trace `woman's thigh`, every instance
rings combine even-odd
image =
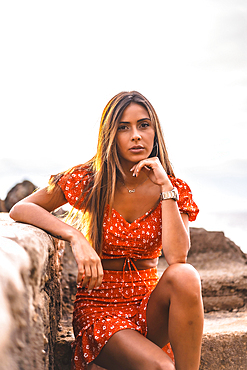
[[[169,321],[169,313],[170,295],[171,293],[169,288],[166,283],[165,272],[151,294],[148,303],[146,312],[147,326],[148,330],[147,334],[147,338],[149,339],[161,348],[165,346],[169,341],[168,327]]]
[[[188,264],[175,264],[168,267],[163,274],[154,290],[151,294],[147,307],[147,323],[148,331],[147,338],[162,348],[170,341],[169,334],[169,326],[171,329],[171,316],[176,318],[176,311],[179,316],[183,310],[187,310],[187,305],[191,303],[192,306],[194,300],[200,299],[200,279],[198,274],[192,266]],[[173,315],[171,315],[171,307],[172,309]]]
[[[146,338],[136,331],[129,329],[122,330],[116,333],[111,337],[94,362],[98,365],[109,370],[151,370],[156,370],[160,369],[164,370],[175,370],[174,364],[166,353],[161,349],[170,341],[168,329],[172,327],[171,316],[181,315],[188,305],[193,305],[193,302],[198,300],[200,293],[200,280],[198,275],[194,268],[187,264],[176,264],[169,266],[160,279],[156,287],[151,294],[149,300],[147,308],[147,318],[148,334]]]
[[[98,365],[109,370],[175,370],[174,364],[166,353],[160,348],[135,330],[126,329],[117,332],[111,337],[94,362]]]

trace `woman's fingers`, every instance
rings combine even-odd
[[[95,286],[95,288],[97,288],[101,285],[103,278],[104,274],[102,265],[101,261],[99,261],[97,270],[98,270],[97,275],[97,280]]]
[[[96,262],[87,262],[82,270],[86,272],[84,274],[80,273],[80,275],[78,272],[78,279],[80,283],[81,281],[81,287],[83,288],[87,288],[88,292],[95,288],[97,288],[101,285],[103,277],[103,270],[102,265],[100,260]]]
[[[74,238],[71,243],[72,250],[78,266],[77,283],[83,288],[87,288],[89,291],[100,286],[102,282],[103,276],[103,269],[100,257],[92,247],[85,239],[81,234],[76,234]]]
[[[155,157],[153,158],[149,158],[141,161],[132,167],[130,171],[134,172],[133,173],[133,176],[138,176],[138,174],[142,169],[146,169],[148,172],[148,170],[152,170],[156,167],[158,167],[159,163],[159,159]]]
[[[162,185],[166,185],[166,184],[170,186],[171,184],[166,172],[160,161],[158,157],[151,157],[153,158],[149,158],[142,160],[131,168],[133,175],[137,177],[141,171],[145,173],[148,178],[155,184],[160,186]]]
[[[85,275],[82,281],[81,287],[84,288],[87,286],[92,276],[90,265],[86,264],[85,265]]]
[[[85,270],[83,266],[81,267],[78,266],[77,282],[78,285],[84,278],[85,274]]]
[[[149,158],[141,161],[134,166],[132,167],[131,171],[133,172],[133,176],[138,176],[140,172],[141,171],[145,173],[150,179],[152,181],[158,184],[161,181],[166,181],[167,179],[167,175],[165,171],[158,158],[154,157],[156,158]]]
[[[88,291],[90,291],[95,288],[95,285],[97,281],[98,277],[97,271],[97,267],[94,265],[92,266],[91,267],[91,277],[89,281],[88,287]]]

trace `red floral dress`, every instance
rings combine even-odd
[[[101,286],[90,293],[78,285],[76,299],[74,304],[73,323],[75,338],[73,349],[72,370],[87,370],[87,364],[94,360],[112,335],[119,330],[129,329],[136,330],[146,337],[147,333],[146,311],[150,294],[159,281],[156,268],[138,270],[135,266],[135,260],[160,257],[161,253],[161,237],[162,231],[161,208],[162,201],[156,206],[151,209],[132,223],[128,223],[114,208],[110,216],[108,205],[104,213],[102,259],[125,258],[124,271],[113,271],[105,270]],[[77,166],[60,177],[58,183],[69,203],[76,208],[80,208],[80,196],[88,184],[90,177],[83,166]],[[178,189],[179,195],[178,207],[182,213],[187,213],[190,221],[194,221],[199,211],[192,197],[191,190],[185,182],[179,179],[170,177],[171,182]],[[173,354],[169,343],[164,349],[173,359]]]

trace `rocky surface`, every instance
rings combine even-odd
[[[9,212],[10,210],[13,206],[15,204],[19,201],[32,193],[36,188],[36,186],[31,182],[27,180],[25,180],[21,183],[19,183],[14,186],[8,193],[5,200],[0,200],[0,212]]]
[[[205,333],[203,337],[202,350],[202,354],[200,370],[246,370],[247,368],[247,360],[246,356],[247,344],[247,333],[233,333],[230,331],[229,333],[209,335]]]
[[[192,247],[187,261],[192,264],[199,272],[202,280],[202,289],[205,312],[216,311],[232,311],[246,308],[247,300],[247,260],[246,256],[236,244],[229,239],[225,237],[223,232],[209,232],[203,229],[199,229],[191,228],[191,241]]]
[[[217,311],[222,310],[231,311],[238,309],[245,308],[247,303],[247,257],[236,244],[229,239],[225,237],[223,232],[216,232],[208,231],[202,228],[190,228],[191,248],[188,257],[188,263],[192,264],[198,271],[200,275],[202,283],[202,290],[205,312]],[[158,272],[161,274],[167,266],[165,259],[161,258],[159,262]]]
[[[43,370],[54,369],[54,350],[57,327],[61,312],[61,294],[59,278],[61,248],[63,244],[57,242],[41,230],[32,226],[14,222],[10,220],[7,214],[0,213],[0,325],[1,329],[0,348],[0,370],[7,370]]]
[[[247,264],[247,260],[246,256],[236,244],[224,236],[224,232],[209,232],[204,229],[190,228],[191,240],[191,248],[188,258],[188,263],[192,264],[198,271],[200,275],[202,283],[202,290],[205,314],[204,332],[202,346],[202,353],[200,370],[247,370]],[[167,266],[164,259],[160,259],[159,268],[160,275]]]
[[[202,356],[200,370],[212,370],[216,369],[233,370],[247,370],[247,309],[244,310],[236,310],[233,312],[221,311],[215,312],[215,311],[205,314],[204,333],[202,347]]]
[[[192,247],[187,261],[192,264],[199,272],[202,282],[202,290],[205,312],[205,316],[204,333],[202,347],[202,354],[200,370],[247,370],[247,260],[246,256],[236,244],[224,236],[223,232],[209,232],[203,229],[199,229],[191,228],[191,239]]]
[[[189,259],[197,264],[198,268],[209,269],[215,268],[215,263],[227,262],[231,261],[243,263],[243,259],[247,260],[247,257],[235,243],[225,236],[223,232],[219,231],[208,231],[202,228],[196,228],[190,227],[191,248],[188,255]],[[205,255],[205,258],[202,257]]]
[[[71,325],[73,307],[76,291],[76,281],[77,267],[69,245],[55,242],[51,237],[41,230],[29,225],[11,222],[7,214],[1,213],[0,218],[0,268],[0,326],[2,330],[0,341],[0,370],[17,369],[29,370],[34,369],[41,370],[70,370],[71,346],[73,339],[73,333]],[[205,311],[205,323],[203,341],[201,366],[199,370],[247,370],[247,355],[246,337],[247,329],[247,272],[246,255],[231,241],[221,232],[208,232],[203,229],[191,228],[191,241],[192,245],[188,260],[199,271],[202,281],[202,288]],[[160,258],[158,270],[161,275],[167,265],[164,258]],[[61,265],[60,260],[63,255]]]

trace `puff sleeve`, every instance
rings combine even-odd
[[[189,217],[189,221],[194,221],[196,218],[199,212],[198,206],[197,206],[192,197],[192,193],[190,188],[187,183],[180,179],[172,177],[170,177],[170,179],[174,187],[178,188],[179,197],[178,206],[181,213],[187,213]]]
[[[63,173],[51,177],[50,183],[54,182],[60,187],[63,192],[65,197],[69,204],[78,209],[82,209],[82,204],[86,194],[90,191],[90,186],[92,178],[92,173],[88,169],[88,168],[82,165],[79,165],[68,170]]]

